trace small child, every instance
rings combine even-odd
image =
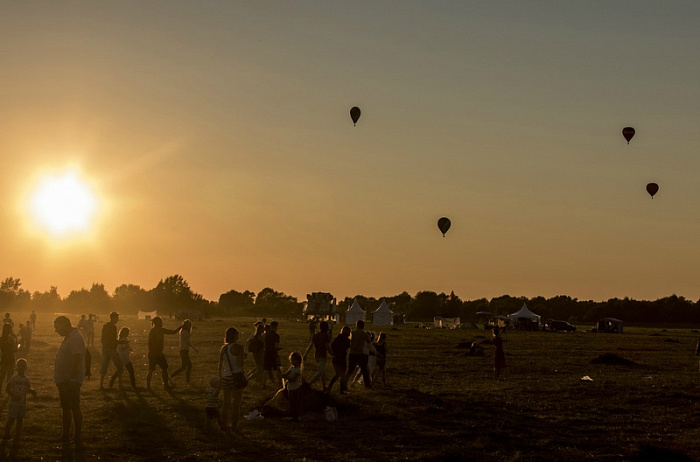
[[[206,410],[207,422],[206,420],[205,430],[208,430],[214,422],[221,428],[222,424],[219,406],[219,394],[221,387],[219,376],[212,376],[209,381],[210,387],[207,392]]]
[[[9,396],[8,405],[8,420],[6,425],[3,439],[0,447],[3,453],[10,437],[12,425],[16,422],[15,436],[12,447],[11,454],[15,453],[20,439],[23,420],[26,414],[26,394],[31,393],[36,397],[36,391],[31,388],[30,379],[25,375],[28,363],[26,359],[20,358],[15,363],[17,374],[10,378],[7,384],[6,390]]]
[[[298,421],[299,419],[298,411],[300,388],[302,383],[302,375],[303,361],[301,353],[298,351],[294,351],[289,355],[290,366],[283,376],[286,381],[285,386],[287,391],[293,421]]]

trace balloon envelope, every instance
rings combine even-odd
[[[359,107],[352,107],[350,111],[350,115],[353,122],[353,125],[357,125],[356,124],[359,119],[361,115],[361,111]]]
[[[443,217],[438,220],[438,227],[443,234],[444,238],[446,233],[450,228],[451,224],[451,222],[448,218],[444,217]]]
[[[648,183],[646,187],[647,192],[649,193],[652,198],[658,192],[659,188],[658,184],[654,183]]]
[[[632,127],[624,127],[622,131],[623,136],[626,140],[628,144],[632,138],[635,134],[635,129]]]

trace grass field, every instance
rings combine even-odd
[[[688,329],[627,328],[624,334],[593,334],[581,330],[575,333],[509,332],[505,348],[508,366],[500,381],[493,380],[491,344],[485,343],[486,357],[465,357],[461,342],[489,340],[489,331],[417,329],[410,325],[384,329],[388,334],[388,387],[369,390],[356,386],[349,395],[338,395],[337,384],[333,393],[339,413],[338,422],[326,422],[321,414],[305,414],[298,424],[274,417],[252,422],[240,419],[240,436],[203,431],[205,398],[208,378],[216,372],[218,353],[226,327],[234,325],[247,337],[255,319],[243,318],[195,322],[191,340],[200,350],[192,355],[194,366],[192,383],[188,386],[180,374],[175,391],[167,393],[154,376],[154,392],[145,391],[146,341],[150,323],[123,315],[118,326],[129,326],[139,390],[99,391],[99,349],[93,349],[93,378],[82,387],[85,448],[80,451],[63,451],[58,439],[61,430],[57,390],[52,382],[54,357],[61,339],[52,329],[53,316],[40,316],[31,351],[25,355],[29,362],[28,373],[39,396],[30,398],[18,460],[117,460],[122,461],[277,460],[281,461],[408,460],[540,461],[612,460],[700,460],[700,371],[694,348],[699,334]],[[279,322],[283,353],[308,346],[308,331],[305,323]],[[270,384],[264,391],[251,384],[244,392],[243,413],[258,407],[275,392]],[[179,366],[176,335],[166,337],[166,352],[172,371]],[[592,364],[592,360],[609,352],[631,361],[632,365]],[[303,373],[308,380],[316,367],[311,355]],[[177,321],[165,319],[165,327],[176,328]],[[246,359],[246,369],[252,368],[251,357]],[[96,325],[98,346],[101,322]],[[594,381],[581,381],[582,376],[590,376]],[[4,405],[0,417],[6,422]]]

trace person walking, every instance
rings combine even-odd
[[[371,345],[371,341],[364,329],[365,324],[363,320],[356,321],[356,329],[352,331],[348,361],[348,368],[344,380],[346,390],[347,384],[354,372],[355,367],[358,366],[362,374],[363,382],[366,388],[372,388],[371,378],[369,374],[368,365],[369,349],[367,344]]]
[[[494,328],[492,332],[493,337],[492,341],[495,348],[494,357],[494,365],[495,379],[499,379],[502,369],[506,367],[505,356],[503,345],[503,340],[500,334],[499,328]]]
[[[147,376],[147,389],[152,392],[151,383],[152,376],[155,371],[157,366],[161,368],[162,378],[163,384],[166,391],[172,390],[172,386],[169,381],[167,360],[163,354],[164,344],[164,335],[175,335],[183,328],[183,324],[173,330],[163,328],[163,320],[159,317],[154,317],[151,322],[152,327],[149,333],[148,346],[148,352],[149,370]]]
[[[126,369],[129,374],[132,389],[136,389],[135,376],[133,365],[130,359],[130,355],[133,351],[130,347],[128,336],[131,330],[127,327],[122,327],[119,332],[117,351],[123,368]],[[111,377],[109,387],[112,388],[116,379],[121,376],[116,373]]]
[[[317,371],[312,377],[309,382],[309,386],[320,379],[323,391],[326,391],[326,364],[330,349],[330,341],[331,341],[327,321],[321,321],[319,325],[319,332],[314,334],[308,347],[303,355],[304,362],[312,347],[315,349],[314,357],[317,363]]]
[[[332,341],[330,346],[332,354],[332,364],[334,368],[335,374],[331,380],[328,387],[327,392],[330,392],[331,389],[336,380],[340,380],[340,393],[343,394],[347,392],[347,386],[344,380],[346,374],[347,364],[347,356],[350,345],[350,340],[351,330],[349,326],[344,326],[336,338]]]
[[[73,327],[69,319],[64,316],[59,316],[54,321],[55,331],[64,338],[56,354],[54,373],[54,381],[58,389],[62,415],[62,434],[61,438],[64,445],[70,443],[70,429],[72,424],[74,430],[73,437],[74,444],[78,446],[82,445],[82,411],[80,405],[80,390],[85,374],[85,341],[78,329]]]
[[[18,344],[17,339],[13,331],[13,325],[10,323],[4,323],[2,330],[2,334],[0,337],[0,351],[2,356],[0,359],[0,391],[6,378],[9,379],[13,374],[15,366],[15,352],[16,354]]]
[[[100,382],[99,389],[104,391],[104,380],[107,374],[109,367],[109,363],[113,362],[116,368],[116,373],[118,381],[118,385],[121,390],[122,386],[122,375],[123,371],[122,364],[117,351],[118,341],[117,329],[116,325],[119,320],[119,313],[115,312],[110,312],[110,321],[103,326],[101,335],[102,355]]]
[[[239,333],[235,327],[230,327],[226,330],[224,344],[220,350],[218,368],[220,384],[224,393],[221,417],[222,429],[227,432],[236,431],[241,408],[243,387],[244,389],[247,384],[243,367],[245,356],[244,348],[238,343]],[[231,426],[229,428],[229,418],[231,422]]]
[[[198,351],[191,342],[191,332],[192,324],[189,319],[184,319],[180,333],[179,351],[181,359],[181,367],[179,368],[170,375],[171,380],[179,374],[184,371],[186,379],[186,383],[189,385],[192,368],[192,363],[189,354],[189,350],[192,349],[197,353]]]

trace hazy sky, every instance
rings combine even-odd
[[[564,294],[583,299],[622,297],[653,299],[673,294],[700,298],[700,2],[638,1],[399,1],[84,1],[0,2],[0,277],[21,278],[24,289],[44,291],[54,284],[61,295],[100,282],[110,291],[124,282],[150,289],[167,276],[180,273],[195,291],[214,301],[229,289],[258,291],[267,286],[302,299],[311,291],[328,291],[340,298],[360,294],[376,297],[420,290],[453,291],[463,299]],[[43,175],[59,173],[74,168],[98,197],[98,213],[88,233],[59,239],[35,227],[26,203]],[[452,219],[452,228],[444,239],[435,224],[442,215]],[[619,131],[628,124],[638,131],[628,147]],[[363,113],[354,128],[348,110],[357,104]],[[644,187],[652,180],[661,187],[652,201]]]

